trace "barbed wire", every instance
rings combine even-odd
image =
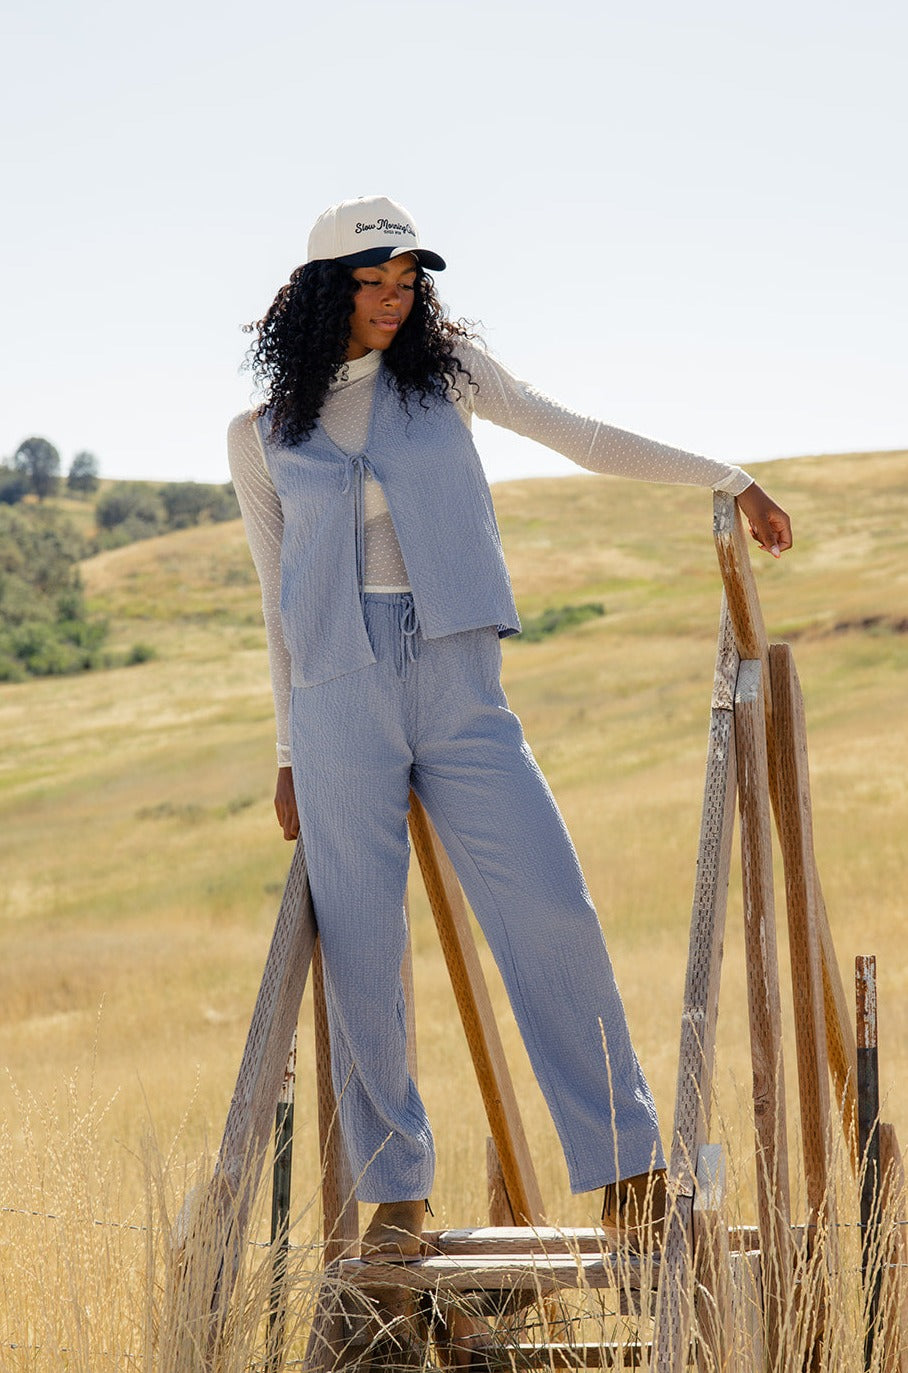
[[[12,1214],[62,1222],[66,1218],[60,1214],[42,1212],[36,1209],[5,1206],[0,1206],[0,1214]],[[92,1218],[89,1223],[94,1226],[108,1228],[116,1228],[148,1233],[149,1227],[141,1224]],[[833,1225],[823,1222],[822,1230],[864,1229],[861,1221],[836,1221]],[[814,1230],[821,1228],[811,1223],[800,1224],[793,1221],[790,1226],[792,1231],[807,1229]],[[895,1219],[888,1223],[888,1228],[908,1227],[908,1219]],[[246,1243],[253,1247],[268,1249],[272,1247],[271,1242],[250,1240]],[[730,1229],[733,1233],[737,1230],[755,1228],[732,1225]],[[289,1247],[298,1249],[314,1247],[307,1245],[291,1245]]]
[[[5,1206],[0,1206],[0,1214],[18,1215],[63,1223],[67,1217],[53,1213],[48,1213],[33,1209]],[[127,1230],[145,1234],[149,1234],[149,1227],[142,1224],[91,1218],[88,1223],[96,1227]],[[245,1241],[248,1247],[268,1250],[273,1247],[272,1242],[250,1240]],[[315,1247],[308,1245],[302,1245],[290,1243],[288,1247],[293,1250],[301,1250]]]
[[[62,1222],[67,1218],[57,1213],[44,1212],[33,1208],[0,1206],[0,1214],[21,1216],[55,1222]],[[91,1218],[88,1223],[94,1227],[124,1230],[148,1235],[150,1227],[141,1223]],[[15,1352],[27,1352],[33,1354],[48,1352],[56,1357],[67,1356],[74,1352],[67,1347],[45,1352],[42,1346],[9,1342],[0,1342],[0,1348]],[[824,1225],[825,1230],[858,1230],[863,1228],[861,1222],[836,1221],[832,1226]],[[253,1249],[268,1250],[274,1248],[271,1242],[251,1240],[246,1240],[246,1246]],[[126,1351],[102,1351],[100,1358],[113,1354],[118,1358],[133,1360],[137,1357]],[[886,1272],[893,1273],[908,1269],[908,1263],[898,1262],[885,1264]],[[283,1361],[283,1368],[303,1368],[306,1364],[306,1359],[292,1359]],[[908,1227],[908,1219],[896,1219],[889,1223],[889,1230]],[[316,1246],[288,1243],[285,1248],[296,1253]],[[799,1227],[793,1224],[791,1230],[816,1227]]]

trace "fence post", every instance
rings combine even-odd
[[[878,1328],[882,1265],[880,1213],[881,1195],[880,1180],[879,1084],[877,1022],[876,957],[858,955],[855,961],[855,985],[856,989],[859,1147],[861,1162],[861,1206],[862,1266],[866,1319],[864,1350],[865,1369],[871,1369]]]

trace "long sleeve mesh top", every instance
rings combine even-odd
[[[471,376],[473,386],[460,376],[459,395],[452,398],[468,428],[474,414],[552,448],[589,471],[650,481],[697,485],[738,495],[753,481],[742,469],[665,445],[567,409],[513,374],[476,342],[461,341],[456,354]],[[277,729],[278,766],[290,766],[289,719],[291,669],[280,618],[280,560],[283,519],[281,505],[267,469],[254,411],[247,411],[233,419],[228,430],[228,460],[261,590]],[[359,453],[366,439],[375,380],[381,361],[379,349],[344,365],[330,387],[319,418],[332,441],[347,454]],[[369,476],[365,488],[364,523],[364,585],[366,590],[409,591],[407,573],[380,484]]]

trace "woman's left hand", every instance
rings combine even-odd
[[[792,547],[792,534],[790,518],[768,495],[756,482],[736,497],[738,505],[747,519],[751,535],[761,548],[777,558],[785,551]]]

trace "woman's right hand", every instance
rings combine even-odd
[[[292,768],[287,766],[279,768],[274,800],[276,814],[283,831],[284,838],[288,840],[297,840],[300,832],[299,817],[293,783]]]

